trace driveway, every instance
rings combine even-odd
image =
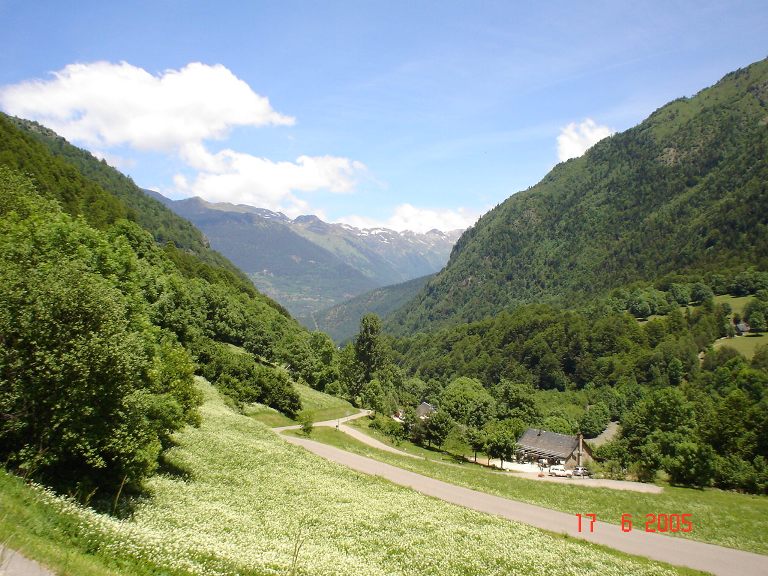
[[[539,477],[539,469],[537,465],[533,464],[523,464],[511,462],[504,462],[503,469],[515,473],[515,476],[538,481],[555,482],[590,487],[600,487],[621,490],[625,490],[646,493],[659,493],[663,492],[663,488],[657,485],[631,481],[604,479],[598,479],[586,477],[563,477],[549,476],[547,468],[544,468],[544,477]],[[499,460],[490,460],[490,464],[501,469],[501,464]]]

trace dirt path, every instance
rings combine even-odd
[[[637,530],[622,532],[619,525],[596,522],[593,533],[589,534],[586,521],[583,533],[578,532],[576,515],[556,511],[479,492],[430,478],[377,461],[310,440],[294,437],[284,437],[287,441],[305,448],[323,457],[363,473],[382,477],[397,484],[411,488],[427,495],[482,512],[496,515],[543,529],[600,544],[628,553],[712,573],[718,576],[768,576],[768,556],[745,552],[690,540]]]
[[[367,416],[371,413],[369,410],[360,410],[358,413],[348,416],[330,420],[312,423],[314,426],[325,427],[335,427],[352,420],[358,419],[362,417]],[[301,425],[292,425],[273,428],[271,429],[279,433],[286,430],[297,430],[301,428]]]

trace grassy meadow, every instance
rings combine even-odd
[[[294,387],[301,398],[302,408],[298,416],[309,415],[314,422],[331,420],[355,414],[359,411],[345,400],[315,390],[308,386],[294,383]],[[245,407],[244,413],[269,427],[276,427],[296,425],[299,420],[294,420],[274,409],[262,404],[252,404]]]
[[[764,333],[759,335],[753,335],[753,334],[721,339],[715,342],[714,347],[716,349],[725,346],[736,349],[741,354],[748,359],[752,359],[757,348],[759,346],[768,344],[768,333]]]
[[[418,575],[539,574],[664,575],[693,573],[620,553],[444,503],[371,476],[361,475],[287,443],[261,424],[228,408],[211,386],[200,383],[205,396],[201,426],[179,432],[167,457],[175,473],[156,475],[147,482],[148,494],[135,502],[130,520],[116,520],[82,508],[69,501],[5,476],[0,483],[3,510],[20,503],[45,512],[36,516],[8,513],[0,520],[0,536],[16,547],[25,539],[54,540],[79,558],[104,567],[102,571],[83,572],[73,567],[71,574],[260,575],[360,575],[409,574]],[[32,556],[38,556],[39,549],[29,545],[21,547]],[[53,526],[41,527],[42,518],[55,519]]]
[[[578,478],[567,484],[539,481],[517,477],[514,473],[493,470],[467,462],[438,451],[430,451],[404,443],[397,447],[427,458],[419,460],[374,449],[334,429],[317,428],[312,434],[312,439],[330,444],[342,449],[372,458],[447,482],[508,498],[570,513],[595,513],[601,521],[619,524],[623,513],[631,513],[635,523],[641,525],[647,513],[693,514],[694,530],[690,533],[678,533],[675,535],[734,548],[768,555],[768,497],[735,493],[714,489],[703,490],[665,486],[662,494],[650,494],[604,488],[579,486]],[[393,444],[387,436],[367,427],[365,418],[354,422],[356,426],[380,441]]]

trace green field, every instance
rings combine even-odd
[[[70,549],[79,560],[125,567],[84,572],[72,563],[71,574],[259,575],[263,574],[360,576],[407,575],[551,574],[556,575],[600,574],[606,576],[632,574],[657,575],[693,573],[599,547],[451,505],[375,477],[359,474],[291,445],[253,419],[231,411],[210,385],[200,384],[205,395],[200,428],[188,428],[175,435],[176,446],[166,455],[176,473],[155,476],[148,481],[146,497],[135,501],[131,520],[120,521],[88,511],[67,501],[4,476],[0,484],[4,515],[0,524],[0,538],[34,556],[47,557],[39,550],[53,540],[59,553]],[[43,511],[33,516],[17,513],[22,504]],[[141,566],[158,566],[158,570],[150,573]],[[41,546],[24,545],[34,538]]]
[[[345,400],[318,391],[304,385],[294,383],[294,387],[301,398],[302,406],[299,416],[308,415],[316,422],[331,420],[355,414],[359,411]],[[278,427],[296,425],[298,421],[290,418],[276,410],[262,404],[252,404],[245,407],[244,413],[269,427]]]
[[[747,303],[755,297],[751,296],[735,297],[727,294],[725,295],[721,295],[715,296],[714,300],[715,304],[721,304],[726,303],[730,305],[733,313],[744,314],[744,309]]]
[[[694,532],[680,536],[720,545],[768,555],[768,497],[740,494],[713,489],[700,490],[667,486],[662,494],[650,494],[603,488],[579,487],[577,479],[571,484],[544,482],[516,477],[514,473],[495,471],[445,455],[441,459],[422,452],[428,459],[418,460],[374,449],[336,430],[318,428],[312,434],[313,439],[331,444],[342,449],[372,458],[444,481],[504,497],[571,513],[595,513],[601,521],[620,524],[622,514],[630,513],[636,522],[650,513],[693,514]],[[385,436],[362,428],[380,441],[391,443]],[[445,462],[452,462],[454,466],[446,466]]]
[[[768,345],[768,333],[764,333],[760,335],[747,335],[721,339],[715,342],[714,347],[715,349],[726,346],[733,348],[739,352],[749,360],[753,357],[757,347],[763,345]]]
[[[303,385],[295,384],[294,387],[298,392],[302,402],[302,414],[310,414],[315,422],[331,420],[354,414],[360,411],[348,402],[340,398],[326,394]]]

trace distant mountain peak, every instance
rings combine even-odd
[[[175,201],[163,198],[162,202],[180,215],[190,220],[204,232],[214,248],[230,258],[253,280],[257,287],[283,304],[296,316],[309,317],[315,312],[372,289],[403,282],[439,271],[447,261],[458,233],[448,234],[435,230],[424,234],[408,231],[400,232],[383,227],[360,229],[345,223],[327,223],[316,215],[307,214],[291,219],[282,213],[240,204],[214,203],[196,197]],[[153,192],[159,200],[163,197]]]

